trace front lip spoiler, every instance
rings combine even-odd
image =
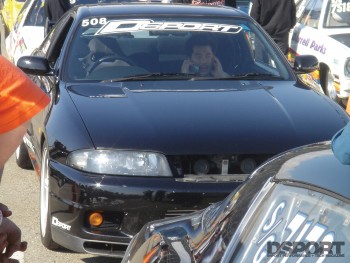
[[[60,245],[67,247],[76,252],[93,254],[101,256],[105,256],[119,258],[123,258],[126,250],[132,238],[118,237],[113,237],[114,240],[118,239],[118,241],[110,241],[100,240],[84,239],[70,234],[57,228],[52,227],[52,237],[55,242]]]

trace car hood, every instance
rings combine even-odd
[[[143,82],[130,82],[110,84],[76,85],[67,87],[72,98],[96,148],[143,149],[158,151],[168,154],[261,153],[276,153],[297,146],[318,141],[331,139],[332,135],[346,124],[347,120],[341,109],[324,97],[314,91],[293,86],[296,82],[288,81],[272,81],[262,83],[255,81],[147,81]]]

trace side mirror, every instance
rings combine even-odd
[[[27,74],[34,75],[52,75],[52,71],[49,64],[48,60],[46,58],[37,56],[21,56],[17,62],[17,66],[24,72]]]
[[[319,64],[318,60],[315,56],[311,55],[300,55],[295,57],[294,66],[293,68],[296,73],[299,74],[305,74],[310,73],[314,71],[319,69]]]

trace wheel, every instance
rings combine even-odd
[[[134,66],[137,64],[130,59],[126,57],[119,55],[113,55],[109,56],[106,56],[101,58],[97,60],[93,63],[91,64],[87,70],[87,74],[89,74],[94,71],[95,68],[99,65],[104,62],[113,62],[117,60],[118,60],[122,61],[126,63],[130,66]]]
[[[340,103],[341,100],[340,99],[337,95],[336,90],[333,83],[334,83],[334,79],[332,74],[330,70],[328,69],[324,69],[321,74],[321,80],[322,80],[321,84],[325,94],[334,101],[338,103]]]
[[[16,163],[20,168],[25,169],[33,169],[33,168],[28,152],[27,148],[24,142],[22,141],[20,145],[17,148],[15,153]]]
[[[42,159],[40,177],[40,224],[41,240],[43,245],[47,248],[51,250],[57,250],[60,246],[52,240],[51,223],[51,219],[50,198],[49,200],[50,192],[50,187],[49,180],[50,174],[49,167],[48,162],[49,164],[49,157],[48,148],[45,143],[42,152]]]

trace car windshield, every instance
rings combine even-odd
[[[334,1],[329,0],[328,2],[324,23],[324,27],[329,28],[349,28],[350,26],[350,0]]]
[[[293,80],[289,66],[283,56],[258,28],[247,19],[190,18],[188,17],[168,18],[162,17],[142,17],[135,19],[116,17],[92,17],[83,19],[79,24],[74,33],[67,52],[63,78],[67,81],[75,82],[82,81],[99,81],[104,82],[150,80],[210,80],[217,79],[232,80],[236,79],[259,80]]]
[[[261,259],[271,260],[276,259],[274,262],[285,262],[287,258],[291,259],[299,257],[304,257],[303,262],[315,262],[315,258],[320,259],[316,262],[321,262],[326,259],[334,260],[348,258],[350,255],[349,239],[350,235],[349,221],[350,217],[350,204],[339,199],[319,192],[304,188],[279,184],[268,192],[262,202],[256,205],[253,217],[241,221],[246,223],[244,227],[244,231],[232,238],[237,245],[233,252],[230,262],[262,262]],[[331,244],[334,246],[330,250],[324,251],[322,247],[327,248],[326,244]],[[299,246],[293,252],[289,249],[294,246]],[[297,262],[292,260],[286,262]]]

